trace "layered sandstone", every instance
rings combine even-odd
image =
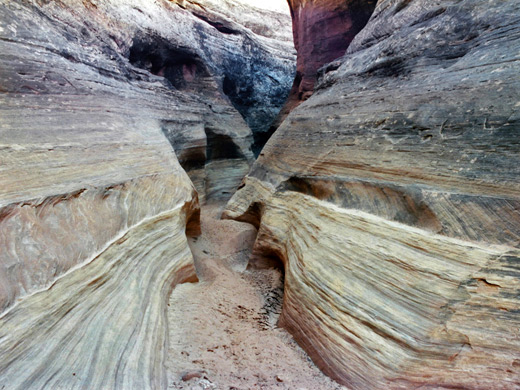
[[[189,0],[176,0],[177,4],[208,25],[224,34],[225,39],[209,40],[202,34],[201,45],[208,54],[215,73],[223,90],[235,108],[241,113],[251,130],[254,138],[253,151],[257,155],[271,134],[270,127],[285,103],[294,78],[296,60],[291,28],[291,19],[288,6],[271,8],[260,2],[244,0],[206,0],[202,2]],[[224,56],[220,54],[224,50],[231,54]]]
[[[273,257],[282,260],[286,274],[282,324],[288,328],[326,373],[354,389],[462,388],[473,389],[516,389],[520,384],[520,302],[518,297],[520,253],[520,158],[519,131],[520,7],[512,1],[379,1],[373,16],[339,61],[323,68],[314,95],[292,112],[266,146],[241,187],[229,203],[225,216],[256,223],[260,231],[255,247],[256,257]]]
[[[199,199],[210,201],[228,198],[252,163],[252,134],[246,123],[223,92],[222,74],[215,71],[219,62],[242,56],[249,62],[240,45],[245,41],[271,59],[273,68],[284,68],[286,59],[281,59],[251,32],[229,36],[170,1],[82,1],[12,1],[0,3],[0,334],[0,387],[12,389],[132,388],[154,389],[167,387],[164,365],[167,342],[166,307],[169,293],[176,283],[197,278],[186,239],[186,230],[197,231]]]
[[[297,53],[297,75],[291,93],[291,98],[301,101],[309,97],[312,93],[317,76],[317,72],[320,67],[344,55],[346,50],[356,35],[366,24],[374,9],[376,0],[353,0],[347,1],[325,0],[289,0],[292,15],[294,43]]]
[[[297,51],[297,62],[296,73],[291,90],[285,105],[270,129],[272,133],[293,109],[312,95],[318,75],[318,70],[323,66],[344,55],[351,42],[366,24],[375,8],[376,0],[288,0],[292,18],[294,44]]]

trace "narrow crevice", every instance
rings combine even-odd
[[[269,127],[280,111],[286,101],[290,91],[290,82],[294,74],[294,68],[289,71],[280,65],[276,69],[264,50],[256,47],[252,39],[248,38],[243,42],[243,48],[252,59],[246,62],[244,58],[234,57],[227,59],[222,65],[221,89],[223,94],[228,97],[231,104],[238,111],[252,131],[254,142],[252,146],[253,153],[257,156],[269,137]]]
[[[265,137],[265,143],[283,122],[290,112],[311,96],[318,85],[320,77],[339,68],[341,63],[336,60],[344,55],[353,40],[366,26],[375,10],[377,4],[376,0],[363,1],[359,0],[353,0],[345,1],[341,6],[328,8],[318,6],[312,2],[303,2],[299,0],[289,0],[293,25],[294,42],[297,53],[297,64],[296,73],[290,93],[284,105],[277,116],[270,125]],[[325,24],[329,28],[322,28]]]

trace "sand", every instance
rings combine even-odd
[[[170,298],[168,315],[169,325],[169,345],[167,365],[169,389],[306,389],[311,390],[346,389],[321,373],[304,352],[294,341],[289,333],[276,326],[283,298],[283,271],[275,267],[261,269],[246,267],[256,234],[255,228],[249,224],[220,219],[221,205],[203,206],[201,217],[202,236],[189,239],[200,282],[181,284],[174,289]]]

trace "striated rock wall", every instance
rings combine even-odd
[[[294,78],[296,58],[291,30],[291,19],[287,5],[284,11],[253,7],[247,0],[206,0],[202,1],[176,0],[177,4],[190,12],[196,17],[222,34],[217,35],[217,39],[211,39],[207,32],[200,34],[200,46],[209,59],[208,63],[213,65],[213,70],[224,93],[244,118],[251,130],[254,138],[253,151],[257,156],[271,134],[269,128],[285,103]]]
[[[49,288],[27,297],[0,317],[0,353],[2,357],[0,365],[0,384],[10,389],[33,389],[42,388],[63,389],[106,388],[121,389],[125,388],[158,389],[167,387],[164,365],[167,342],[166,303],[174,285],[188,280],[196,280],[193,263],[184,232],[189,208],[179,203],[171,209],[143,220],[114,237],[88,262],[57,279]],[[185,189],[179,186],[170,193],[171,198],[178,198]]]
[[[318,70],[323,66],[344,55],[349,45],[356,35],[367,23],[376,5],[376,0],[350,0],[346,1],[330,0],[288,0],[291,12],[294,44],[297,51],[297,62],[296,73],[288,99],[271,129],[272,132],[279,126],[289,113],[293,109],[312,95],[318,74]]]
[[[291,95],[295,95],[299,101],[306,100],[312,93],[317,76],[318,68],[344,55],[347,48],[356,35],[367,23],[375,7],[376,0],[352,0],[348,1],[326,0],[289,0],[293,25],[293,32],[295,47],[298,53],[297,62],[297,74]]]
[[[513,271],[518,263],[520,251],[506,247],[486,246],[434,234],[354,209],[343,209],[300,193],[283,192],[273,196],[265,210],[255,246],[256,256],[273,256],[281,259],[285,267],[285,296],[280,324],[291,332],[325,373],[355,389],[412,388],[434,383],[440,388],[453,388],[462,384],[469,388],[492,388],[513,389],[518,386],[518,344],[516,337],[519,324],[516,295],[520,283]]]
[[[10,2],[3,6],[3,28],[2,87],[5,93],[5,132],[12,128],[23,128],[27,123],[16,123],[16,109],[30,108],[25,114],[35,116],[26,120],[38,120],[41,114],[45,120],[40,127],[53,126],[62,119],[72,126],[89,125],[96,119],[89,111],[99,112],[97,119],[101,127],[113,128],[123,121],[136,122],[137,126],[153,126],[161,129],[176,149],[182,165],[200,170],[191,173],[202,198],[204,199],[206,175],[204,169],[208,152],[207,131],[230,138],[237,152],[233,157],[250,164],[253,156],[251,152],[252,135],[246,124],[219,89],[218,83],[201,51],[196,26],[207,29],[209,33],[223,35],[176,6],[168,3],[152,5],[147,3],[119,4],[107,3],[79,5],[74,1],[66,2],[54,2],[39,6],[35,3]],[[9,138],[3,137],[4,142],[15,143],[19,140],[9,134]],[[40,136],[54,143],[55,133]],[[26,131],[18,131],[24,142],[30,138]],[[32,143],[43,143],[44,139],[31,138]],[[227,189],[228,194],[237,185],[236,180]],[[57,109],[63,111],[46,115],[42,114]]]
[[[345,56],[333,65],[324,67],[313,96],[291,113],[265,147],[242,186],[229,203],[224,216],[254,222],[260,229],[255,248],[256,257],[275,257],[284,262],[286,276],[282,321],[326,373],[354,389],[464,388],[469,389],[517,389],[520,385],[519,283],[520,277],[520,172],[519,168],[520,48],[520,8],[516,2],[389,0],[379,2],[369,22],[351,43]]]
[[[0,363],[0,387],[12,389],[132,388],[147,389],[165,388],[164,355],[167,349],[165,312],[168,295],[176,283],[195,280],[195,272],[185,233],[198,230],[198,202],[229,198],[253,160],[251,130],[223,92],[219,63],[243,55],[241,45],[245,40],[279,66],[279,61],[252,32],[238,34],[232,38],[170,1],[17,1],[0,2]]]

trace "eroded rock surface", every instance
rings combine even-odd
[[[288,6],[271,9],[259,2],[258,7],[253,6],[254,2],[243,0],[206,0],[202,1],[176,0],[177,4],[189,11],[195,16],[223,34],[226,39],[211,40],[203,33],[201,37],[201,45],[205,53],[210,59],[209,63],[214,64],[214,71],[218,78],[223,91],[229,98],[235,108],[240,112],[251,129],[254,137],[253,152],[257,155],[271,134],[270,127],[285,103],[295,75],[295,52],[291,30],[291,19]]]
[[[197,229],[199,200],[190,176],[202,200],[211,201],[229,197],[252,163],[252,132],[222,90],[222,75],[216,72],[217,63],[240,55],[243,40],[266,55],[270,53],[252,32],[232,38],[172,2],[126,1],[21,1],[0,2],[0,387],[25,390],[39,388],[67,389],[80,388],[156,389],[167,387],[164,366],[167,340],[166,303],[174,284],[197,278],[184,232]],[[278,66],[277,57],[272,55],[274,67]]]
[[[122,389],[126,388],[157,389],[167,387],[164,367],[167,323],[165,313],[166,303],[173,286],[180,282],[195,280],[193,261],[184,233],[186,222],[186,209],[180,204],[174,208],[143,221],[126,232],[106,243],[106,247],[88,263],[71,271],[54,282],[50,288],[27,297],[0,318],[0,353],[2,357],[0,365],[0,383],[8,389],[33,389],[42,388],[65,389],[104,388]]]
[[[85,4],[78,6],[71,0],[40,5],[36,2],[10,2],[3,5],[3,40],[2,89],[6,92],[31,97],[57,94],[71,96],[69,106],[83,106],[78,97],[93,96],[111,98],[111,93],[131,100],[134,96],[129,90],[142,90],[142,95],[133,102],[153,111],[149,118],[159,122],[162,130],[175,148],[181,163],[189,172],[202,198],[215,190],[206,186],[206,182],[229,182],[223,196],[228,198],[252,161],[251,147],[253,142],[251,131],[238,113],[230,106],[230,99],[254,128],[267,127],[282,106],[289,89],[294,67],[294,55],[286,39],[264,37],[237,23],[233,34],[221,31],[210,23],[219,16],[209,12],[204,19],[174,3],[166,1],[155,4],[145,2]],[[232,181],[223,175],[211,178],[204,168],[212,149],[219,149],[218,159],[233,159],[240,172]],[[109,105],[125,107],[120,111],[138,114],[145,108],[135,111],[120,100]],[[189,110],[176,110],[180,91]],[[231,149],[228,154],[229,142],[223,145],[219,143],[221,136],[231,139]],[[275,24],[281,14],[270,12]],[[270,23],[266,15],[262,15],[265,26]],[[242,109],[235,98],[244,100]],[[156,92],[162,97],[151,97]]]
[[[343,56],[351,42],[367,23],[376,5],[377,0],[288,0],[291,12],[294,44],[297,51],[297,64],[296,73],[288,99],[270,130],[275,130],[292,110],[312,95],[318,75],[318,70],[324,65]]]
[[[294,110],[267,144],[248,177],[228,205],[226,216],[255,223],[260,229],[255,248],[256,256],[273,256],[284,260],[286,275],[282,321],[326,373],[354,389],[462,388],[471,389],[515,389],[519,387],[520,303],[518,297],[520,274],[520,169],[520,81],[518,74],[520,67],[520,7],[514,2],[412,0],[408,1],[379,1],[371,20],[350,45],[346,55],[338,63],[324,67],[314,95]]]

